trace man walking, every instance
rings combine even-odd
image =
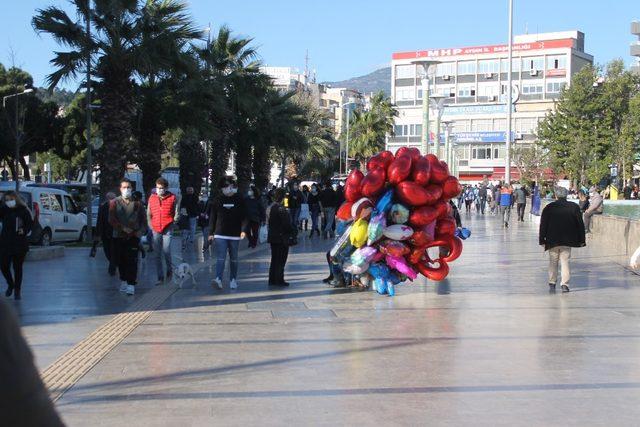
[[[161,177],[156,180],[156,192],[149,197],[147,216],[147,220],[153,234],[153,246],[156,253],[156,260],[158,280],[157,285],[162,285],[165,276],[163,265],[163,257],[166,265],[166,278],[171,280],[172,274],[171,249],[171,241],[173,225],[179,218],[178,199],[175,195],[168,190],[168,181]]]
[[[199,211],[198,204],[199,200],[195,193],[194,188],[190,186],[186,188],[186,193],[182,198],[180,204],[180,214],[188,217],[188,230],[183,230],[182,243],[182,249],[185,250],[188,243],[194,243],[195,239],[196,224]]]
[[[134,296],[137,277],[138,254],[140,238],[145,231],[146,225],[144,208],[140,202],[132,200],[133,188],[131,181],[125,178],[121,180],[120,187],[121,195],[110,202],[109,209],[109,222],[113,229],[113,255],[122,281],[120,291]]]
[[[482,215],[484,215],[487,201],[487,192],[488,192],[486,184],[482,182],[479,187],[478,192],[478,199],[480,211]]]
[[[505,184],[501,186],[499,200],[500,214],[504,223],[504,227],[508,229],[509,224],[511,208],[514,202],[513,193],[513,189],[509,183],[505,183]]]
[[[98,212],[96,227],[96,235],[102,242],[103,250],[109,264],[108,271],[111,276],[115,276],[116,264],[112,254],[113,238],[113,229],[109,222],[109,210],[110,202],[116,198],[115,193],[109,192],[105,194],[106,201],[100,205]]]
[[[586,233],[590,233],[591,219],[593,215],[599,214],[603,214],[603,196],[599,193],[597,185],[590,188],[589,204],[589,208],[584,212],[584,222]]]
[[[542,212],[539,233],[539,244],[544,246],[549,252],[549,284],[550,290],[555,291],[559,262],[561,269],[561,282],[562,292],[569,292],[570,269],[569,262],[572,247],[585,247],[585,227],[580,209],[577,204],[566,200],[567,192],[566,188],[558,187],[555,192],[556,200],[545,207]]]
[[[323,232],[323,236],[325,239],[330,235],[333,239],[334,234],[333,229],[333,225],[337,204],[337,195],[330,182],[329,181],[325,183],[325,187],[320,194],[320,201],[325,221],[325,226]]]
[[[524,217],[526,205],[526,201],[527,195],[526,191],[523,186],[521,186],[515,190],[514,195],[515,201],[517,208],[517,217],[519,222],[524,222]]]

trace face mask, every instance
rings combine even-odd
[[[160,196],[164,195],[165,191],[165,189],[163,188],[156,188],[156,193],[159,197]]]
[[[293,186],[293,188],[296,192],[299,188],[298,186]]]
[[[121,191],[121,193],[123,198],[127,199],[131,198],[132,193],[132,189],[128,188],[126,188]]]
[[[222,191],[225,196],[229,196],[234,195],[237,191],[237,189],[232,186],[226,186],[228,187],[224,187]]]
[[[333,190],[337,190],[337,186],[338,187],[335,183],[334,185],[332,185]]]
[[[317,190],[316,188],[312,188],[311,191],[311,193],[315,195],[316,193],[317,195]]]
[[[247,197],[252,197],[254,196],[254,192],[252,191],[248,191],[247,195],[249,196]]]
[[[5,203],[8,208],[15,208],[16,204],[16,201],[14,200],[7,200]]]

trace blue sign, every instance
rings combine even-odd
[[[448,105],[444,108],[443,112],[443,116],[465,115],[482,114],[506,114],[507,109],[505,104],[490,104],[486,105],[470,105],[464,106]],[[512,105],[512,111],[515,111],[515,107]]]
[[[502,131],[485,131],[483,132],[460,132],[452,134],[455,141],[459,143],[472,142],[481,142],[485,143],[496,142],[506,142],[506,132]],[[515,136],[515,132],[511,131],[513,141]]]

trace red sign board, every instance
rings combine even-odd
[[[400,52],[392,54],[392,59],[396,60],[407,59],[432,58],[440,58],[452,56],[504,53],[508,51],[508,46],[506,45],[498,45],[480,46],[457,48],[436,49],[408,52]],[[574,45],[574,39],[559,39],[557,40],[550,40],[527,43],[513,44],[513,52],[564,48],[572,48]]]
[[[566,76],[566,69],[551,69],[546,71],[546,76],[549,77],[561,77]]]

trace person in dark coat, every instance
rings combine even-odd
[[[19,426],[60,427],[64,425],[54,408],[34,362],[33,355],[21,333],[16,317],[5,303],[0,300],[0,379],[0,424],[7,426]]]
[[[290,286],[284,279],[284,270],[288,256],[290,239],[297,234],[297,230],[292,224],[286,208],[282,204],[285,194],[284,188],[277,188],[274,193],[274,204],[270,207],[268,226],[268,241],[271,247],[271,260],[269,272],[269,286]]]
[[[248,243],[248,248],[257,248],[258,236],[260,225],[265,223],[266,217],[265,209],[261,199],[259,190],[255,186],[251,186],[247,193],[247,197],[245,199],[245,204],[247,212],[248,225],[247,229]]]
[[[116,195],[112,192],[108,192],[105,197],[107,199],[99,206],[96,227],[96,237],[102,241],[103,251],[109,263],[108,271],[111,276],[115,276],[116,266],[115,261],[112,254],[113,230],[109,222],[109,205],[111,200],[115,199]]]
[[[33,224],[31,213],[18,194],[13,191],[9,191],[4,194],[2,206],[0,204],[0,221],[2,224],[2,230],[0,233],[0,268],[8,286],[4,296],[9,297],[13,294],[16,300],[21,300],[21,293],[23,266],[24,261],[29,248],[28,240],[27,236],[31,231]],[[13,267],[13,275],[10,268]]]
[[[542,212],[539,233],[539,244],[549,251],[549,286],[551,290],[555,290],[559,262],[562,270],[561,278],[562,292],[569,292],[570,269],[569,262],[572,247],[585,247],[585,227],[579,206],[575,203],[566,201],[567,192],[565,188],[559,187],[555,189],[556,200],[545,207]]]
[[[189,242],[195,244],[195,235],[198,215],[199,215],[198,198],[193,187],[189,186],[180,201],[180,221],[179,225],[182,232],[182,249],[184,250]]]

